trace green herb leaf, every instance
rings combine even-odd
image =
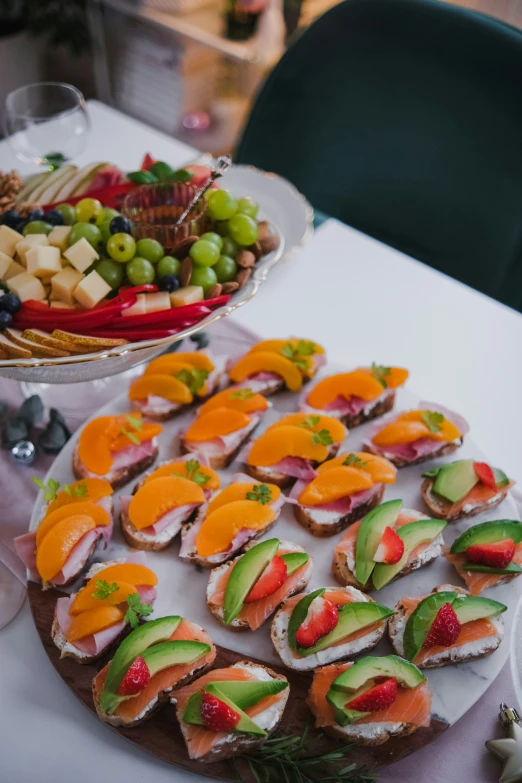
[[[185,462],[185,466],[187,474],[187,478],[195,483],[199,485],[203,485],[210,481],[210,476],[205,474],[199,470],[201,467],[200,462],[194,459],[190,459]],[[175,475],[180,475],[182,478],[181,474],[172,474]]]
[[[169,179],[174,182],[178,182],[185,183],[189,181],[194,177],[193,173],[185,169],[180,169],[175,171]]]
[[[127,602],[128,608],[126,614],[125,612],[124,620],[130,624],[133,629],[137,628],[139,624],[139,616],[147,616],[151,614],[153,610],[152,606],[147,603],[141,603],[139,593],[137,592],[127,597]]]
[[[296,353],[305,356],[310,356],[316,354],[316,345],[312,341],[298,340],[296,347]]]
[[[143,422],[141,418],[133,416],[129,414],[125,416],[125,417],[128,422],[135,430],[139,431],[141,430],[143,426]]]
[[[253,491],[246,492],[246,499],[256,501],[263,505],[269,503],[272,499],[272,492],[270,488],[265,484],[259,485],[253,485]]]
[[[78,497],[88,497],[88,487],[86,483],[87,482],[81,482],[75,486],[73,491],[75,496]]]
[[[305,418],[306,419],[297,426],[299,426],[311,430],[320,422],[320,415],[310,415]]]
[[[95,581],[96,591],[92,594],[95,599],[104,600],[119,589],[119,585],[116,583],[109,584],[106,580],[99,580]]]
[[[292,359],[292,361],[295,365],[297,367],[302,370],[306,371],[308,369],[309,365],[307,360],[303,358],[300,358],[296,356]]]
[[[387,386],[386,378],[391,374],[391,367],[381,366],[383,365],[377,365],[374,361],[371,366],[371,374],[386,390]]]
[[[47,503],[55,499],[58,493],[60,486],[60,482],[50,478],[47,485],[37,476],[33,476],[32,479],[36,486],[44,492],[44,499]]]
[[[208,370],[197,368],[190,370],[183,369],[174,376],[188,387],[192,394],[196,394],[203,386],[209,374]]]
[[[126,430],[125,427],[121,427],[120,432],[123,435],[129,438],[130,441],[136,445],[140,445],[141,441],[140,440],[135,433]]]
[[[72,497],[72,491],[70,486],[66,484],[66,485],[63,486],[63,490],[68,496]]]
[[[192,481],[199,485],[204,485],[209,482],[211,477],[200,472],[198,472],[192,477]]]
[[[318,432],[314,434],[312,441],[313,445],[323,445],[327,446],[333,444],[333,439],[329,430],[323,429]]]
[[[150,171],[140,171],[129,172],[127,175],[128,180],[135,184],[147,184],[157,182],[158,178]]]
[[[233,391],[229,394],[230,399],[241,399],[243,400],[250,399],[255,396],[255,392],[248,388],[241,388]]]
[[[423,411],[421,417],[424,422],[432,433],[437,433],[442,429],[442,425],[445,420],[444,415],[438,412],[428,411]]]
[[[300,369],[306,371],[309,366],[309,362],[303,357],[315,352],[313,343],[308,343],[305,341],[300,341],[295,348],[290,342],[286,343],[280,351],[280,354],[291,361]],[[303,351],[298,350],[299,346],[304,347]],[[310,346],[312,346],[312,350],[310,352]]]
[[[150,172],[160,181],[165,181],[170,179],[174,175],[174,171],[170,165],[166,163],[161,161],[156,161],[150,168]]]
[[[296,352],[294,348],[291,343],[287,343],[280,349],[280,354],[289,359],[290,359],[292,362]]]
[[[367,466],[367,461],[364,461],[354,453],[349,453],[341,465],[345,466],[353,466],[361,469]]]

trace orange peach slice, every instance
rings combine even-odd
[[[132,428],[124,416],[125,423],[120,428],[118,435],[118,431],[114,434],[109,446],[111,452],[116,452],[135,444],[135,439],[142,443],[151,440],[162,432],[164,428],[160,425],[151,423],[144,423],[139,430]],[[130,438],[128,433],[132,433]]]
[[[121,581],[117,582],[118,589],[111,593],[106,598],[100,599],[94,596],[98,589],[97,581],[104,578],[96,574],[96,578],[90,581],[75,597],[72,604],[69,609],[69,614],[74,615],[103,606],[114,606],[126,602],[128,596],[137,592],[136,586],[128,582]]]
[[[68,642],[73,643],[78,640],[105,629],[121,621],[124,617],[124,613],[115,606],[107,605],[108,606],[101,605],[97,607],[89,609],[74,617],[68,630],[66,636]]]
[[[114,427],[114,417],[108,416],[104,416],[95,419],[87,423],[81,432],[78,443],[78,454],[81,461],[87,470],[98,475],[103,475],[108,473],[112,467],[113,461],[110,453],[109,444],[110,435]]]
[[[149,568],[141,564],[125,563],[117,563],[100,570],[87,582],[84,589],[79,592],[70,609],[70,614],[75,614],[82,610],[81,608],[83,599],[79,597],[85,594],[88,595],[96,591],[96,583],[100,580],[106,581],[110,583],[117,582],[120,586],[123,584],[132,584],[135,593],[137,585],[154,587],[158,584],[158,579],[155,573]],[[80,607],[77,612],[76,606]]]
[[[184,362],[188,369],[195,368],[207,370],[210,374],[215,368],[210,358],[206,354],[199,352],[177,352],[158,357],[151,361],[145,370],[145,374],[152,373],[157,373],[176,374],[179,370],[176,366]]]
[[[297,392],[301,390],[302,386],[302,374],[296,365],[288,359],[278,354],[265,351],[258,351],[260,352],[249,353],[239,360],[230,373],[230,379],[237,383],[241,382],[250,376],[259,372],[272,372],[282,377],[288,389],[293,392]]]
[[[384,483],[391,484],[396,482],[397,470],[393,464],[383,457],[363,452],[352,452],[349,454],[342,454],[332,459],[325,462],[316,469],[319,474],[324,473],[332,469],[340,467],[345,465],[357,470],[362,470],[370,475],[374,483]],[[360,462],[356,462],[357,458]]]
[[[452,441],[462,436],[455,424],[446,418],[440,423],[441,429],[433,433],[421,417],[425,411],[415,410],[399,414],[396,420],[383,427],[372,439],[374,444],[378,446],[384,446],[404,444],[413,442],[421,438],[425,438],[437,441]]]
[[[247,493],[254,491],[254,487],[260,485],[260,482],[236,482],[226,487],[215,497],[210,501],[207,510],[207,516],[223,506],[236,501],[247,499]],[[265,484],[271,491],[271,503],[277,500],[281,494],[280,488],[273,484]]]
[[[185,441],[202,442],[211,440],[218,437],[227,435],[237,431],[247,426],[251,420],[250,416],[243,412],[227,408],[217,408],[206,413],[200,416],[194,421],[187,431],[185,437]]]
[[[85,534],[96,527],[95,523],[92,517],[80,514],[67,517],[56,523],[47,533],[37,548],[36,555],[36,564],[38,572],[44,582],[49,581],[60,572],[72,550]]]
[[[305,428],[316,433],[324,429],[328,430],[334,442],[338,443],[343,441],[347,435],[347,431],[343,424],[338,420],[332,417],[326,415],[312,416],[306,413],[291,413],[268,427],[268,431],[281,426],[297,426]],[[312,418],[314,423],[309,423]],[[314,419],[318,419],[317,423]]]
[[[88,501],[96,503],[103,498],[112,495],[114,491],[109,483],[105,479],[91,478],[85,478],[69,484],[70,493],[64,490],[60,491],[55,499],[48,506],[48,514],[65,505],[79,502]]]
[[[239,531],[245,528],[258,530],[262,529],[274,521],[276,515],[271,507],[252,500],[239,500],[227,504],[207,515],[197,535],[196,542],[196,550],[201,557],[208,557],[226,550],[229,546]]]
[[[364,369],[358,369],[353,371],[329,376],[318,382],[311,390],[307,400],[309,406],[319,409],[323,409],[340,397],[348,399],[355,396],[366,401],[372,401],[381,395],[384,390],[382,384]]]
[[[218,408],[227,408],[241,411],[245,413],[252,413],[258,411],[266,410],[269,406],[267,400],[261,394],[250,392],[250,396],[248,396],[249,389],[236,389],[227,389],[214,395],[203,404],[199,410],[200,416]]]
[[[137,529],[141,530],[152,525],[167,513],[175,508],[190,504],[204,503],[205,498],[202,488],[193,482],[181,477],[162,477],[144,484],[132,498],[128,512],[130,520]]]
[[[54,526],[56,524],[62,520],[72,515],[85,515],[92,518],[96,527],[101,526],[108,526],[111,520],[109,513],[99,505],[90,501],[86,501],[62,506],[47,514],[40,524],[36,532],[36,546],[38,547],[43,539]]]
[[[292,426],[282,426],[271,430],[267,430],[259,439],[254,442],[248,456],[247,461],[251,466],[268,467],[275,464],[285,457],[292,456],[322,462],[328,458],[328,449],[325,445],[313,443],[314,433],[304,428]]]
[[[131,384],[128,395],[130,400],[145,400],[150,395],[158,396],[175,403],[184,404],[188,404],[192,402],[193,396],[189,389],[186,385],[176,378],[167,374],[149,373],[144,375]]]
[[[349,495],[372,488],[374,484],[371,476],[363,470],[358,470],[348,467],[340,466],[320,474],[307,485],[299,495],[299,503],[308,506],[313,506],[327,504]]]
[[[258,342],[250,349],[249,353],[257,352],[261,351],[268,352],[280,353],[289,342],[295,350],[299,342],[311,343],[314,347],[314,354],[324,354],[325,352],[324,348],[315,342],[300,338],[292,337],[287,339],[271,339]]]
[[[174,461],[159,467],[145,478],[145,483],[155,479],[167,476],[179,476],[183,478],[189,478],[185,461]],[[201,485],[203,490],[216,490],[220,488],[220,476],[211,468],[201,464],[197,471],[198,474],[202,474],[209,477],[209,481]]]

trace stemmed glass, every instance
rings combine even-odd
[[[81,92],[72,85],[56,82],[42,82],[24,86],[9,93],[5,101],[3,120],[3,126],[9,145],[17,157],[23,161],[52,170],[77,156],[85,149],[90,124],[84,98]]]

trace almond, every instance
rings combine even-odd
[[[224,294],[228,294],[233,292],[239,289],[239,283],[235,281],[229,281],[231,282],[226,282],[222,284],[222,293]]]
[[[241,249],[237,254],[235,260],[239,267],[245,268],[249,268],[254,267],[256,262],[256,258],[253,252],[246,249]]]
[[[254,254],[256,261],[260,259],[263,255],[263,253],[261,245],[259,239],[257,242],[247,248],[250,251]]]
[[[189,285],[192,273],[193,265],[193,260],[188,256],[181,261],[180,279],[181,287],[185,287]]]
[[[257,223],[258,229],[258,239],[261,240],[263,239],[271,233],[269,225],[267,221],[260,221]]]
[[[180,242],[171,249],[171,254],[175,256],[180,259],[184,258],[189,252],[193,244],[200,238],[196,235],[192,235],[180,241]]]
[[[251,268],[246,268],[240,270],[237,275],[236,280],[239,285],[239,288],[242,288],[246,283],[250,277],[252,272]]]
[[[259,241],[262,251],[263,255],[266,255],[274,251],[279,247],[280,241],[279,237],[275,234],[269,234],[264,238]]]
[[[221,295],[222,291],[222,285],[219,283],[217,283],[209,289],[205,297],[207,299],[212,299]]]

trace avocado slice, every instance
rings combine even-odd
[[[458,595],[452,603],[452,606],[460,623],[463,624],[479,619],[485,619],[499,615],[507,610],[507,606],[497,601],[479,596]]]
[[[360,585],[366,585],[376,565],[373,558],[381,540],[385,527],[393,527],[399,515],[402,505],[402,500],[395,500],[383,503],[368,513],[363,519],[357,535],[355,563],[355,576]]]
[[[171,666],[183,664],[190,664],[209,652],[211,648],[208,644],[197,641],[189,640],[175,640],[156,644],[144,651],[142,655],[149,669],[151,676],[162,670]]]
[[[257,681],[216,681],[212,684],[236,706],[240,709],[243,710],[258,703],[262,698],[280,693],[288,687],[288,682],[283,680]]]
[[[426,678],[418,668],[413,664],[396,655],[380,656],[367,656],[359,660],[352,666],[341,674],[332,684],[330,689],[353,693],[361,688],[371,679],[379,677],[395,677],[399,684],[407,688],[413,688],[424,682]]]
[[[238,559],[231,571],[225,593],[223,610],[224,614],[224,624],[228,625],[235,619],[242,609],[244,600],[264,570],[276,553],[280,543],[280,539],[274,538],[260,543],[254,546]]]
[[[108,714],[112,714],[124,697],[117,696],[118,689],[128,669],[134,660],[152,645],[168,640],[182,621],[182,616],[168,616],[147,622],[134,630],[120,644],[110,664],[103,690],[100,696],[100,708]]]
[[[413,661],[416,656],[420,651],[440,608],[448,602],[451,606],[457,597],[457,593],[453,591],[443,591],[441,592],[433,593],[421,600],[409,617],[405,627],[403,639],[404,652],[405,656],[409,661]]]
[[[513,562],[508,564],[505,568],[495,568],[480,564],[466,562],[460,567],[467,571],[474,572],[496,574],[501,575],[518,574],[522,572],[522,568]]]
[[[363,628],[386,618],[394,614],[393,610],[373,602],[355,602],[344,605],[339,611],[339,618],[337,626],[329,633],[317,642],[317,644],[309,648],[297,648],[298,653],[303,657],[315,654],[319,651],[328,647],[355,632]]]
[[[215,683],[209,683],[202,689],[219,699],[240,715],[240,719],[237,725],[232,731],[258,735],[264,737],[268,736],[266,731],[262,729],[218,688]],[[189,724],[203,726],[205,725],[201,717],[202,693],[198,691],[190,697],[188,704],[183,715],[183,721]]]
[[[497,521],[486,522],[475,525],[470,528],[454,541],[450,550],[451,554],[465,552],[467,548],[473,545],[492,543],[507,539],[512,539],[516,544],[522,542],[522,523],[514,520],[495,520]]]
[[[451,502],[455,503],[464,498],[479,481],[474,468],[474,459],[456,461],[442,467],[438,472],[432,487],[433,492]]]
[[[408,523],[396,529],[396,533],[404,541],[404,552],[402,557],[396,564],[388,565],[381,563],[376,563],[372,575],[373,586],[378,590],[387,584],[400,572],[407,562],[410,555],[416,547],[423,543],[428,543],[433,541],[441,532],[447,524],[445,520],[425,519]]]
[[[492,468],[496,484],[498,488],[501,488],[508,485],[510,481],[509,477],[499,468]]]
[[[291,552],[281,556],[287,567],[287,577],[303,565],[307,563],[310,557],[307,553],[303,552]]]
[[[356,697],[355,693],[349,696],[342,691],[330,689],[326,696],[326,701],[333,707],[336,722],[343,727],[371,714],[368,712],[362,712],[354,710],[350,710],[345,707],[346,703]],[[369,689],[365,686],[364,690]]]
[[[295,638],[297,631],[305,619],[310,605],[315,598],[324,594],[327,588],[319,588],[303,597],[294,608],[288,622],[287,637],[290,648],[297,651],[298,647]]]

